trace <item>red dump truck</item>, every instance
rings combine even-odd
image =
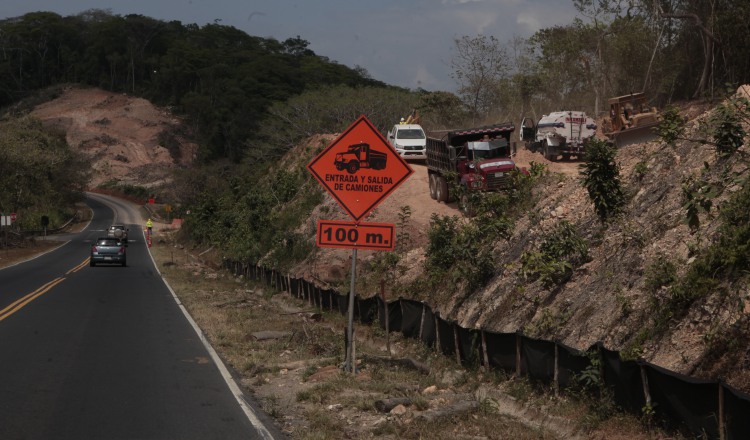
[[[440,138],[428,137],[426,147],[430,197],[438,201],[446,203],[456,199],[451,193],[451,183],[457,183],[463,187],[465,196],[459,202],[461,208],[466,214],[469,209],[467,194],[472,191],[492,191],[508,189],[513,186],[512,172],[518,170],[512,156],[512,146],[509,139],[516,127],[511,123],[504,123],[467,129],[449,131]]]
[[[360,143],[348,146],[347,151],[342,153],[337,153],[335,157],[334,164],[337,170],[341,171],[345,169],[351,174],[356,173],[361,168],[368,168],[376,170],[380,170],[385,168],[387,160],[387,154],[371,149],[369,144],[365,143]]]

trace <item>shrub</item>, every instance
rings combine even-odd
[[[747,108],[748,104],[747,99],[734,97],[729,99],[728,103],[719,105],[712,116],[710,122],[714,126],[712,135],[717,154],[721,157],[728,157],[735,153],[742,145],[746,134],[742,126],[742,116],[747,114]]]
[[[540,280],[545,287],[549,288],[563,284],[571,278],[574,270],[589,260],[588,245],[584,239],[579,236],[571,224],[566,221],[561,221],[552,232],[543,239],[537,251],[528,251],[523,253],[521,257],[521,274],[524,278],[532,280]]]
[[[610,218],[619,213],[624,204],[625,200],[620,181],[619,168],[615,161],[616,151],[612,145],[602,140],[593,140],[587,145],[586,162],[580,166],[584,185],[593,203],[597,214],[601,221],[605,222]]]
[[[678,107],[673,106],[669,106],[661,112],[661,120],[656,129],[657,134],[664,143],[671,147],[675,147],[675,143],[681,137],[684,130],[685,120],[680,116]]]

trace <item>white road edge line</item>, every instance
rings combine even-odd
[[[178,306],[202,342],[232,393],[248,419],[263,439],[274,440],[274,438],[244,399],[244,394],[219,356],[209,342],[200,328],[193,319],[174,291],[159,270],[149,247],[147,247],[148,252],[156,271],[170,292]],[[146,238],[144,233],[144,243]]]

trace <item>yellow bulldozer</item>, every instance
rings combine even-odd
[[[604,134],[613,142],[616,147],[621,147],[635,143],[647,142],[657,138],[656,127],[661,120],[656,107],[649,107],[644,93],[640,92],[608,99],[609,108],[609,131]]]

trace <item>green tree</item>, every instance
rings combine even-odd
[[[69,150],[63,135],[45,130],[39,121],[30,117],[4,121],[0,130],[0,188],[4,188],[0,195],[0,211],[5,213],[14,212],[18,214],[20,225],[25,228],[37,228],[40,215],[49,215],[54,227],[62,217],[63,213],[69,211],[71,205],[80,199],[90,176],[85,159]]]
[[[619,167],[615,161],[616,151],[612,145],[604,141],[596,139],[588,143],[586,154],[586,162],[579,167],[583,185],[586,189],[593,204],[598,217],[603,223],[620,212],[625,202],[624,196],[621,186],[619,172]]]

